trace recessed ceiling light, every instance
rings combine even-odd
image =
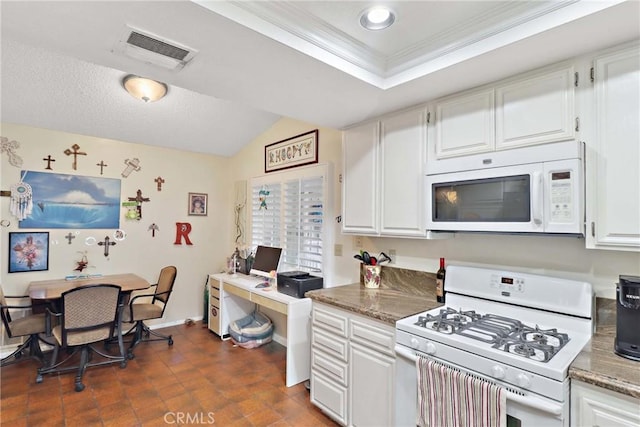
[[[395,20],[395,15],[393,11],[384,6],[374,6],[363,11],[360,16],[360,24],[365,28],[371,30],[377,30],[384,29],[392,25]]]

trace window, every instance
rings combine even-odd
[[[283,174],[275,183],[270,175],[271,183],[266,182],[266,177],[252,180],[252,246],[264,245],[282,247],[283,251],[280,266],[281,271],[298,270],[319,274],[323,271],[323,239],[325,215],[325,189],[324,178],[315,166],[315,174],[295,178],[291,172]]]

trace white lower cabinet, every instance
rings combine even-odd
[[[598,387],[578,381],[573,380],[571,384],[571,427],[636,427],[640,426],[640,400],[632,397]]]
[[[363,316],[314,301],[312,311],[311,402],[343,426],[372,426],[393,425],[394,414],[395,362],[395,330],[393,326]]]

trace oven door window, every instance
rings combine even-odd
[[[522,421],[512,416],[507,414],[506,421],[506,427],[522,427]]]
[[[530,204],[531,196],[530,175],[522,175],[433,184],[432,192],[433,202],[433,221],[442,222],[522,222],[527,223],[531,221]]]

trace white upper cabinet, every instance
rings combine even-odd
[[[531,145],[541,144],[575,139],[578,120],[575,114],[575,77],[574,66],[563,64],[521,75],[498,84],[487,85],[480,88],[454,95],[434,101],[429,109],[435,117],[430,136],[428,162],[431,164],[441,159],[502,150]]]
[[[574,139],[576,126],[574,92],[575,70],[571,66],[557,70],[537,75],[496,87],[496,149],[508,149],[523,146]]]
[[[437,159],[491,151],[494,149],[495,140],[494,127],[494,89],[489,90],[477,91],[445,98],[435,102],[434,108],[436,120],[435,125],[435,154]]]
[[[595,58],[593,63],[594,71],[594,84],[591,102],[595,119],[589,121],[595,126],[589,133],[587,159],[587,248],[640,251],[640,51],[637,43],[621,50],[611,51]]]
[[[378,161],[379,121],[351,128],[343,133],[343,187],[342,202],[343,210],[342,215],[343,232],[369,235],[378,233]]]
[[[381,123],[380,150],[381,156],[381,176],[380,185],[381,203],[380,207],[381,217],[380,235],[395,235],[424,236],[426,232],[425,225],[423,196],[424,175],[423,171],[426,158],[426,134],[425,109],[419,109],[403,113],[383,119]]]
[[[424,237],[426,233],[424,226],[423,187],[424,165],[426,153],[426,137],[425,108],[420,108],[385,117],[378,121],[358,126],[345,131],[343,139],[343,152],[344,156],[342,229],[344,233],[367,235],[378,235]]]

